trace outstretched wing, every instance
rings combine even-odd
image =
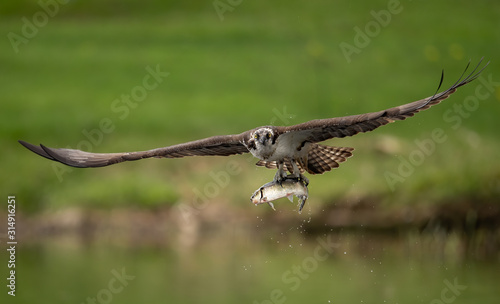
[[[241,154],[249,151],[243,143],[248,131],[237,135],[215,136],[204,139],[166,147],[146,151],[115,153],[95,153],[85,152],[80,150],[59,148],[59,149],[49,148],[43,145],[37,146],[20,140],[19,143],[33,152],[41,156],[70,166],[83,168],[90,167],[99,167],[106,166],[126,161],[131,161],[154,157],[163,158],[179,158],[187,156],[205,156],[209,155],[218,156],[227,156],[235,154]]]
[[[479,75],[489,63],[489,62],[482,68],[478,71],[480,65],[482,61],[482,58],[479,63],[470,74],[463,78],[470,64],[470,61],[458,81],[445,91],[437,93],[430,97],[410,103],[377,112],[342,117],[314,120],[308,122],[287,127],[278,127],[278,133],[299,132],[303,134],[307,141],[312,142],[319,142],[333,138],[340,138],[348,136],[352,136],[359,133],[371,131],[383,125],[399,120],[404,120],[423,110],[425,110],[447,98],[456,91],[456,89],[476,79]],[[438,89],[438,91],[441,86],[444,76],[443,71]]]

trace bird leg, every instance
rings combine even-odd
[[[285,172],[283,168],[284,166],[283,161],[278,161],[278,170],[275,175],[274,180],[275,181],[281,184],[287,177],[287,173]]]
[[[297,178],[298,180],[303,182],[306,187],[308,186],[309,182],[308,178],[307,178],[302,174],[301,174],[299,169],[294,159],[291,161],[292,165],[293,173],[293,177]]]
[[[293,172],[289,175],[287,175],[287,173],[284,169],[284,162],[282,161],[278,161],[278,170],[275,175],[273,181],[277,182],[281,185],[283,181],[287,179],[288,178],[293,178],[304,183],[305,186],[308,186],[309,182],[308,178],[306,178],[302,173],[301,175],[300,170],[294,160],[292,160],[291,163]]]
[[[303,182],[305,186],[309,185],[309,179],[302,174],[296,164],[295,161],[292,161],[293,173],[293,175],[297,177],[299,180],[299,181]]]

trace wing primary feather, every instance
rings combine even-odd
[[[22,140],[18,140],[18,142],[26,148],[35,153],[45,158],[56,161],[58,160],[55,159],[46,152],[41,146],[37,146],[26,142]]]
[[[442,71],[440,82],[438,88],[436,92],[432,97],[428,98],[427,102],[426,102],[416,109],[417,110],[427,106],[431,102],[444,96],[451,91],[476,79],[485,68],[489,65],[489,61],[476,73],[477,70],[483,61],[484,57],[482,57],[479,61],[475,68],[464,78],[464,74],[465,75],[471,63],[470,59],[461,75],[455,83],[448,89],[438,94],[438,92],[444,80],[444,68]]]

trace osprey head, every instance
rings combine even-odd
[[[263,127],[256,130],[251,134],[251,138],[250,141],[254,141],[256,145],[260,145],[264,146],[272,144],[274,144],[275,140],[275,136],[274,132],[271,128],[265,127]]]
[[[251,153],[255,156],[261,159],[266,159],[274,152],[275,148],[274,144],[275,144],[277,136],[271,127],[263,127],[257,129],[253,132],[252,132],[248,141],[248,147]]]

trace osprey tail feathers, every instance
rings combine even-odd
[[[335,147],[327,146],[316,144],[312,144],[310,150],[308,154],[307,165],[307,172],[311,174],[321,174],[335,168],[339,167],[339,163],[346,161],[346,159],[352,156],[352,152],[355,148],[345,147]]]
[[[321,174],[335,168],[339,167],[339,163],[346,161],[350,157],[352,156],[352,152],[355,148],[345,147],[334,147],[311,143],[306,163],[299,161],[296,162],[301,174],[306,171],[311,174]],[[256,163],[257,166],[263,166],[270,169],[277,169],[277,161],[267,161],[261,160]],[[285,159],[283,169],[293,174],[293,168],[290,159]]]

